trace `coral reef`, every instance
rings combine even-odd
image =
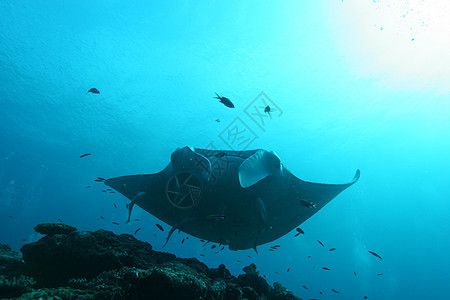
[[[47,235],[62,234],[68,234],[72,232],[77,231],[77,228],[61,223],[43,223],[36,225],[34,228],[35,231],[41,234]]]
[[[148,299],[156,296],[161,299],[300,299],[277,283],[274,289],[257,273],[255,264],[245,268],[247,272],[237,277],[232,276],[223,264],[211,269],[195,258],[183,259],[168,253],[154,251],[150,244],[137,240],[133,236],[126,234],[117,235],[106,230],[98,230],[94,232],[82,231],[49,234],[36,242],[24,245],[21,249],[23,260],[8,248],[0,245],[0,250],[4,248],[11,258],[4,263],[2,251],[0,254],[0,298],[35,299],[42,298],[59,299]]]

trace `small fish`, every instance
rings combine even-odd
[[[103,182],[103,180],[98,179],[94,179],[95,182]]]
[[[382,276],[384,274],[382,273],[378,273],[377,276]]]
[[[181,244],[184,244],[185,239],[183,238],[181,242]]]
[[[202,257],[206,256],[204,254],[200,254],[201,258]]]
[[[87,188],[91,188],[91,186],[89,185],[87,186],[85,187]]]
[[[113,191],[109,191],[109,193],[116,193]]]
[[[264,112],[268,114],[270,116],[271,109],[269,105],[267,105],[264,110]]]
[[[309,256],[308,254],[307,258],[311,258],[310,254]]]
[[[323,270],[332,270],[326,267],[322,267]]]
[[[300,235],[300,233],[297,233],[297,235],[296,233],[294,237],[296,237]]]
[[[241,261],[240,260],[236,260],[236,262],[241,263]]]
[[[139,221],[141,220],[136,218],[135,221]]]
[[[98,180],[105,181],[106,179],[101,177],[97,177]],[[112,189],[107,189],[110,190]]]
[[[337,249],[335,248],[330,248],[329,251],[335,251]]]
[[[141,229],[142,228],[138,228],[138,230],[137,228],[134,234],[136,235]]]
[[[280,247],[280,245],[273,245],[275,246],[271,246],[270,248],[274,248],[275,249]]]
[[[200,242],[205,242],[205,240],[201,239]]]
[[[368,299],[368,297],[366,296],[364,296],[363,299]]]
[[[232,104],[231,100],[225,97],[223,97],[219,96],[216,92],[216,97],[213,98],[219,99],[219,102],[230,108],[234,108],[235,107],[233,103]]]
[[[8,217],[12,219],[15,218],[13,216],[9,215]]]
[[[186,240],[189,239],[189,235],[188,237],[187,235]]]
[[[91,90],[90,88],[86,94],[91,93],[95,94],[99,94],[101,92],[96,88],[91,88]]]
[[[268,250],[274,252],[276,250],[271,248]]]
[[[290,270],[290,268],[288,268],[286,272],[289,272]]]
[[[219,119],[214,120],[219,123],[222,121]]]
[[[315,204],[312,202],[307,201],[302,199],[301,201],[300,199],[300,204],[305,207],[310,208],[316,208],[316,204]]]
[[[159,224],[155,224],[158,229],[162,231],[164,231],[163,227]]]
[[[205,217],[207,218],[205,219],[212,220],[217,220],[224,221],[226,220],[226,216],[224,215],[209,215]]]
[[[110,188],[105,189],[108,191],[112,191],[112,189]]]
[[[224,250],[225,245],[224,247],[223,245],[220,251]]]
[[[106,193],[107,191],[106,190],[102,190],[102,192]]]
[[[296,228],[296,231],[301,234],[304,234],[304,231],[300,228]]]
[[[214,156],[217,158],[221,158],[225,156],[226,154],[227,153],[223,151],[218,153]]]
[[[314,270],[316,266],[314,264],[313,268]]]
[[[382,260],[382,257],[376,253],[372,251],[368,251],[369,253]]]
[[[91,154],[92,153],[88,153],[80,155],[80,158],[87,157],[85,156],[90,156]]]
[[[63,223],[63,222],[60,218],[56,219],[61,223]]]
[[[104,217],[102,216],[99,217],[103,220],[104,220]]]
[[[119,225],[119,223],[117,222],[112,222],[112,224]]]
[[[217,248],[216,247],[216,245],[212,245],[211,249]]]
[[[340,292],[334,289],[331,289],[331,291],[333,291],[334,293],[338,293]]]
[[[113,202],[114,207],[117,208],[116,204]]]
[[[353,271],[355,277],[356,275],[357,277],[356,271]]]
[[[27,239],[22,239],[23,242],[27,241]]]
[[[303,285],[303,288],[306,290],[308,290],[308,287],[305,285]]]
[[[323,247],[324,247],[324,244],[319,240],[317,240],[319,244]]]
[[[280,274],[279,273],[275,271],[274,273],[276,274]]]
[[[265,278],[267,278],[267,276],[265,275],[262,276]]]

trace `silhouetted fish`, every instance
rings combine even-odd
[[[303,288],[307,290],[308,290],[307,286],[303,285]]]
[[[58,217],[58,221],[62,223],[64,222],[59,218]]]
[[[330,248],[329,251],[335,251],[337,249],[335,248]]]
[[[310,254],[309,256],[308,254],[307,258],[311,258]]]
[[[334,289],[330,289],[335,293],[339,293],[340,292]]]
[[[366,296],[364,296],[363,299],[368,299],[368,297]]]
[[[13,216],[9,215],[8,217],[12,219],[15,218]]]
[[[204,257],[205,255],[204,254],[200,254],[200,256]]]
[[[141,229],[142,228],[138,228],[138,230],[137,228],[134,234],[136,235]]]
[[[271,110],[269,105],[267,105],[264,110],[264,112],[269,114],[270,117],[270,114]]]
[[[354,271],[353,270],[354,276],[357,276],[356,272]]]
[[[222,121],[219,119],[214,120],[219,123],[220,122]]]
[[[301,234],[304,234],[304,231],[300,228],[296,228],[296,231]]]
[[[324,244],[319,240],[317,240],[318,243],[323,247],[324,247]]]
[[[114,202],[113,204],[116,209],[117,207],[115,203]]]
[[[101,92],[96,88],[91,88],[91,90],[90,88],[86,94],[91,93],[95,94],[99,94]]]
[[[300,235],[300,233],[297,233],[297,235],[296,233],[294,237],[296,237]]]
[[[382,257],[376,253],[372,251],[368,251],[369,253],[382,260]]]
[[[323,270],[332,270],[326,267],[322,267]]]
[[[288,268],[286,272],[289,272],[290,270],[290,268]]]
[[[97,177],[98,180],[105,181],[106,179],[101,177]]]
[[[91,188],[91,186],[89,185],[87,186],[85,187],[87,188]]]
[[[181,244],[183,244],[185,240],[184,237],[181,242]]]
[[[235,107],[233,103],[232,104],[231,100],[225,97],[223,97],[219,96],[216,92],[216,97],[213,98],[219,99],[219,103],[220,102],[226,106],[230,108],[234,108]]]
[[[280,274],[279,273],[275,271],[274,273],[276,274]]]
[[[155,224],[158,229],[162,231],[164,231],[163,227],[159,224]]]
[[[212,245],[211,249],[217,248],[216,247],[216,245]]]
[[[310,208],[315,208],[316,206],[317,205],[312,202],[304,200],[300,200],[300,204],[305,207]]]
[[[377,276],[382,276],[384,274],[382,273],[378,273]]]
[[[87,157],[85,156],[90,156],[91,154],[92,153],[88,153],[80,155],[80,158]]]
[[[136,218],[135,221],[139,221],[141,220]]]
[[[112,224],[119,225],[119,223],[117,222],[112,222]]]
[[[104,217],[102,216],[99,217],[103,220],[104,220]]]

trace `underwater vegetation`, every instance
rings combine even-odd
[[[127,234],[116,235],[107,230],[87,231],[78,231],[72,227],[58,223],[38,224],[35,229],[49,233],[38,241],[24,245],[21,249],[22,257],[8,246],[0,244],[0,298],[35,299],[42,298],[61,299],[150,299],[156,296],[161,299],[300,299],[277,282],[272,287],[261,277],[254,264],[243,269],[244,273],[235,278],[222,263],[216,268],[209,268],[195,258],[182,259],[168,253],[155,251],[150,244],[138,240]]]

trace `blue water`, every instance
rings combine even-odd
[[[98,176],[107,178],[125,175],[155,173],[166,167],[172,151],[181,146],[254,149],[262,148],[275,151],[289,170],[303,180],[330,183],[350,182],[356,169],[361,169],[361,179],[301,226],[306,234],[295,238],[293,231],[275,242],[260,247],[258,256],[251,250],[235,252],[227,249],[217,254],[193,237],[180,244],[186,233],[175,234],[164,250],[183,257],[196,257],[212,268],[223,262],[236,275],[242,273],[242,268],[253,261],[271,284],[277,280],[302,298],[339,299],[404,299],[446,299],[450,262],[450,175],[450,50],[447,35],[438,33],[444,10],[429,10],[429,2],[413,8],[414,1],[399,1],[400,5],[392,7],[381,1],[366,1],[367,15],[356,1],[183,1],[39,1],[1,1],[0,8],[0,242],[9,244],[17,251],[23,243],[41,238],[32,228],[38,223],[62,221],[83,230],[107,229],[119,233],[131,233],[142,227],[137,236],[161,251],[168,226],[136,206],[132,216],[141,220],[127,224],[126,198],[118,194],[103,194],[104,185],[92,182]],[[234,124],[245,124],[248,135],[240,144],[228,136],[226,129]],[[212,97],[216,92],[231,99],[237,108],[229,109]],[[267,102],[273,108],[272,119],[262,112]],[[92,87],[99,88],[100,94],[85,94]],[[368,250],[381,254],[383,261],[368,254]],[[267,251],[274,243],[282,246],[275,252]],[[166,230],[162,233],[154,226],[160,222]],[[93,154],[80,159],[85,152]]]

